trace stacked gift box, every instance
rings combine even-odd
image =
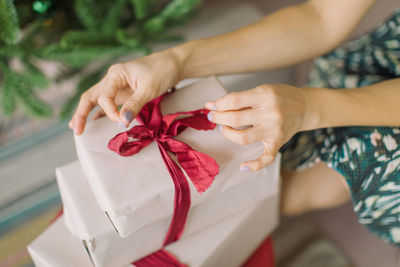
[[[79,160],[57,169],[56,174],[63,204],[63,214],[41,235],[29,245],[28,249],[36,266],[94,266],[98,267],[139,266],[241,266],[272,231],[277,224],[278,218],[279,155],[274,163],[257,172],[240,172],[239,167],[241,162],[259,157],[264,147],[260,144],[240,146],[226,140],[215,125],[205,122],[207,111],[202,110],[204,102],[220,98],[227,93],[215,77],[210,77],[170,93],[146,106],[127,131],[105,118],[97,120],[88,124],[83,135],[74,137]],[[178,188],[174,181],[181,172],[189,190]],[[157,112],[156,103],[159,103],[162,115],[159,119],[160,129],[154,130]],[[164,115],[194,110],[191,114],[169,117]],[[170,147],[178,145],[184,148],[183,152]],[[187,214],[179,209],[189,204]],[[165,130],[167,121],[170,126]]]

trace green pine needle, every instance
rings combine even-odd
[[[129,36],[124,29],[120,29],[116,32],[115,36],[119,43],[124,45],[125,46],[134,47],[138,47],[141,43],[138,37],[134,36]]]
[[[150,19],[145,23],[144,27],[146,34],[151,36],[159,33],[166,29],[168,25],[172,25],[182,23],[186,21],[193,13],[196,9],[201,3],[201,0],[173,0],[163,9],[155,16]]]
[[[104,12],[114,3],[111,1],[107,1],[85,0],[74,0],[74,10],[76,15],[80,21],[86,29],[94,30],[97,31],[102,24],[102,22],[104,19]]]
[[[19,45],[7,46],[1,46],[0,44],[0,58],[6,58],[17,57],[21,56],[26,53],[25,52]]]
[[[107,47],[108,46],[76,47],[72,47],[64,48],[57,45],[53,45],[55,46],[50,46],[41,52],[41,56],[46,59],[64,62],[68,65],[74,68],[82,67],[95,60],[111,57],[117,57],[127,53],[132,52],[131,48],[119,46]]]
[[[112,33],[116,31],[120,23],[124,7],[126,6],[127,0],[116,0],[113,5],[110,9],[106,17],[103,22],[102,26],[102,30],[107,33]]]
[[[118,44],[112,34],[102,32],[86,31],[82,31],[72,30],[64,34],[60,41],[60,46],[65,48],[70,47],[79,47],[100,46],[112,46]]]
[[[130,0],[133,7],[134,12],[135,16],[138,20],[142,20],[149,16],[151,7],[154,3],[154,0]]]
[[[20,84],[22,85],[15,88],[15,92],[18,97],[19,102],[23,105],[22,106],[26,111],[28,115],[39,118],[47,118],[52,116],[52,108],[47,104],[36,96],[33,92],[31,88],[23,83]]]
[[[1,103],[2,109],[5,115],[9,116],[13,114],[16,108],[16,104],[14,92],[14,87],[12,81],[10,81],[9,77],[5,78],[4,79],[1,88]]]
[[[17,41],[19,33],[18,18],[15,6],[13,2],[13,0],[0,0],[0,40],[1,40],[8,45],[12,45],[13,44]]]
[[[200,5],[202,1],[200,0],[173,0],[162,10],[160,15],[165,18],[169,20],[179,20],[184,18],[189,14],[190,14]]]
[[[12,115],[16,108],[16,104],[14,92],[15,84],[12,73],[8,66],[4,62],[0,62],[0,69],[2,73],[2,83],[0,88],[1,90],[1,106],[3,111],[6,116],[8,116]]]
[[[21,77],[24,81],[25,83],[30,84],[35,89],[43,89],[48,87],[50,83],[49,79],[35,66],[30,62],[28,60],[24,59],[23,61],[25,69],[23,73],[21,73]]]
[[[52,115],[52,111],[51,107],[38,98],[34,93],[32,89],[32,85],[30,80],[26,80],[26,77],[18,73],[14,72],[5,64],[1,64],[1,68],[4,74],[3,82],[2,87],[2,107],[5,115],[9,116],[13,114],[16,108],[16,97],[21,102],[27,113],[32,116],[37,117],[49,117]]]

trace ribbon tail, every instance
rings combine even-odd
[[[219,171],[219,167],[215,160],[208,155],[201,152],[195,150],[185,143],[171,138],[165,141],[164,144],[167,146],[167,150],[173,153],[177,156],[177,160],[190,179],[193,183],[199,193],[203,193],[210,187]]]
[[[175,189],[174,206],[174,210],[172,218],[163,246],[165,246],[179,239],[183,232],[184,228],[188,215],[191,204],[191,197],[189,184],[184,174],[176,162],[172,160],[166,149],[162,143],[158,142],[159,148],[163,159],[174,183]]]
[[[191,149],[191,150],[176,153],[177,155],[177,160],[193,183],[199,193],[203,193],[210,187],[219,171],[219,167],[213,158],[205,154],[195,150]]]
[[[180,263],[178,259],[173,255],[165,250],[160,250],[158,251],[153,253],[131,264],[137,267],[155,267],[153,266],[162,267],[188,267],[187,265]]]

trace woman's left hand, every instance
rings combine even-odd
[[[279,84],[273,85],[269,84],[265,84],[252,89],[240,92],[231,93],[214,102],[206,102],[205,107],[211,111],[208,116],[209,120],[220,125],[220,129],[225,137],[232,142],[242,145],[249,144],[255,142],[262,141],[265,147],[264,152],[258,159],[245,162],[241,164],[240,169],[243,171],[256,171],[272,163],[281,146],[284,144],[296,133],[303,130],[308,130],[308,126],[312,118],[307,106],[306,88],[302,88]],[[240,127],[245,127],[247,128],[237,129]]]

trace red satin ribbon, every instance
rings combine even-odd
[[[108,145],[109,149],[123,156],[130,156],[137,153],[152,142],[156,141],[165,164],[175,185],[174,211],[171,223],[164,241],[163,247],[179,239],[183,232],[190,207],[191,202],[189,185],[184,174],[181,169],[171,157],[169,152],[177,156],[177,160],[188,176],[194,185],[198,192],[202,193],[209,188],[219,171],[219,167],[213,158],[205,154],[195,150],[186,144],[173,138],[189,127],[199,130],[212,130],[217,126],[207,119],[208,110],[202,109],[186,112],[180,112],[163,116],[161,112],[160,103],[166,95],[162,95],[145,105],[136,119],[141,125],[134,126],[129,130],[119,134],[110,140]],[[136,262],[150,264],[140,266],[183,266],[170,254],[163,250],[160,250]],[[154,259],[165,259],[166,257],[176,265],[160,265],[161,261],[154,265]],[[181,115],[188,115],[182,119],[177,117]],[[130,142],[130,138],[135,139]]]
[[[147,256],[133,263],[131,263],[137,267],[188,267],[187,265],[180,263],[178,259],[176,257],[165,250],[160,250]]]

